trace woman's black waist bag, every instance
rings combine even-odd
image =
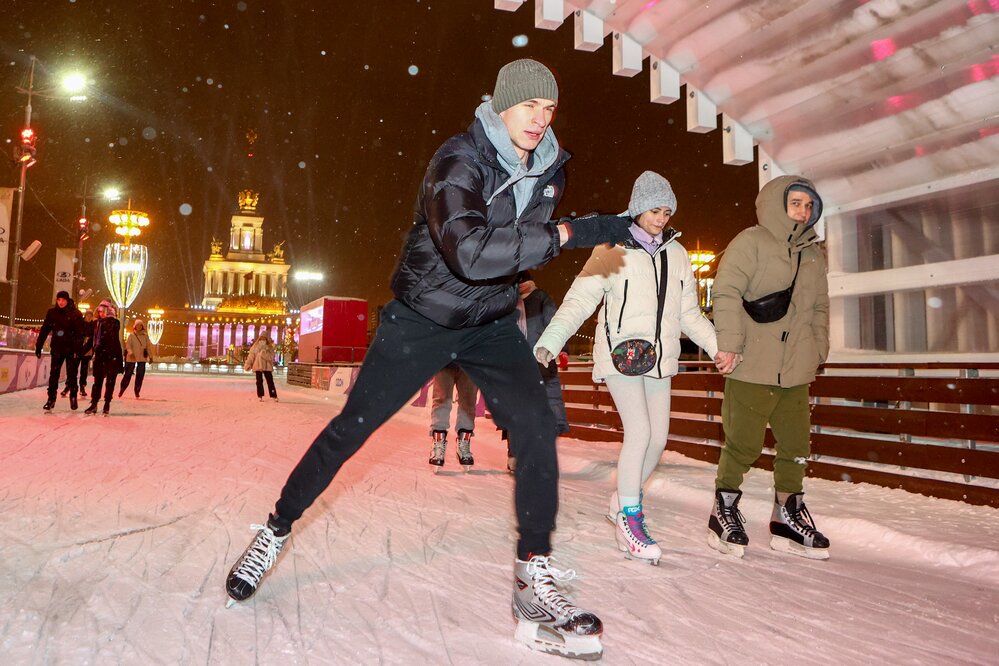
[[[789,308],[801,261],[801,252],[799,252],[797,265],[791,285],[786,289],[771,293],[754,300],[750,301],[743,298],[742,303],[745,311],[756,323],[770,323],[780,320],[786,315]]]

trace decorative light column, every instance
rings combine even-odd
[[[148,250],[145,245],[131,243],[132,239],[138,236],[143,228],[149,225],[149,218],[146,213],[132,209],[129,201],[129,209],[111,211],[109,221],[115,228],[116,234],[123,236],[123,242],[110,243],[105,247],[103,266],[104,277],[112,298],[118,307],[124,320],[124,311],[136,298],[144,281],[148,265]]]
[[[154,308],[147,311],[149,319],[146,326],[148,336],[151,343],[155,346],[157,346],[162,337],[164,329],[164,323],[161,318],[164,313],[163,309]]]

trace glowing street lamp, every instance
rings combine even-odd
[[[161,318],[164,313],[163,309],[153,308],[147,311],[149,318],[146,327],[150,342],[154,345],[158,345],[163,333],[164,327],[164,323]]]
[[[143,245],[132,243],[132,240],[141,234],[142,229],[149,225],[149,218],[146,213],[132,209],[129,201],[129,208],[112,211],[108,220],[115,228],[116,234],[123,237],[123,242],[110,243],[105,248],[103,270],[106,283],[113,299],[121,312],[131,304],[141,289],[148,268],[148,249]]]

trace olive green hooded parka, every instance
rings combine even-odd
[[[729,377],[744,382],[789,388],[813,382],[818,366],[825,361],[829,351],[829,302],[825,257],[813,226],[821,215],[821,201],[815,194],[811,219],[806,224],[797,223],[787,215],[785,202],[790,187],[796,184],[805,186],[814,193],[815,186],[806,179],[796,176],[780,176],[763,186],[756,200],[758,225],[743,231],[732,240],[722,257],[713,289],[713,310],[719,350],[741,353],[744,359]],[[769,323],[757,323],[743,310],[742,299],[752,300],[790,287],[800,252],[801,264],[788,312],[782,319]]]

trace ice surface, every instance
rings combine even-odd
[[[249,378],[149,375],[141,399],[114,400],[110,418],[72,413],[62,398],[51,416],[42,414],[42,389],[0,396],[0,647],[4,664],[553,664],[565,661],[532,652],[514,642],[510,598],[513,545],[512,479],[505,471],[505,448],[489,422],[480,420],[473,446],[477,469],[463,475],[450,449],[443,473],[431,474],[426,410],[409,407],[378,431],[295,528],[287,549],[252,601],[225,610],[224,575],[251,538],[250,523],[264,521],[287,475],[315,434],[338,409],[344,399],[279,383],[281,403],[258,403]],[[659,568],[626,560],[616,551],[611,526],[602,516],[614,482],[617,445],[560,440],[561,504],[555,543],[556,563],[579,570],[575,601],[603,617],[605,664],[997,664],[999,641],[999,511],[870,486],[807,480],[809,508],[833,544],[832,559],[821,563],[779,554],[769,550],[770,474],[754,470],[747,478],[743,503],[751,544],[743,561],[719,555],[704,544],[714,468],[669,452],[644,492],[650,529],[665,551]]]

